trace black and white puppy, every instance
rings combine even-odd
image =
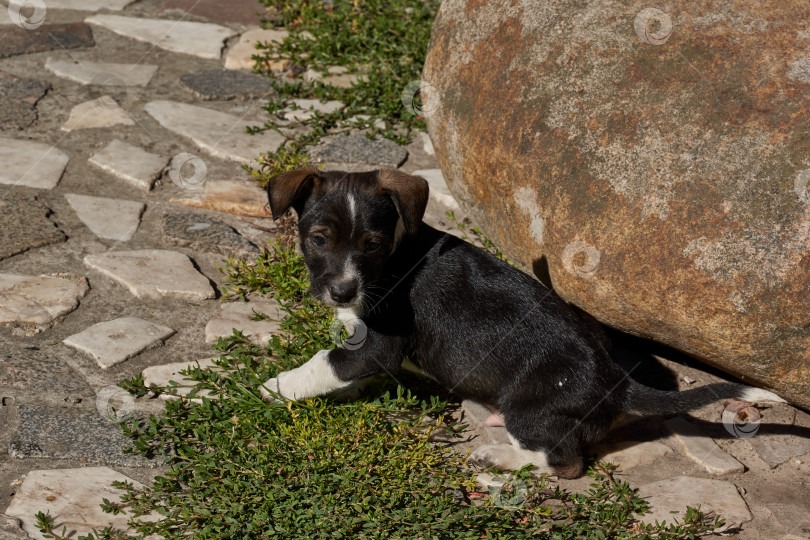
[[[311,275],[312,293],[335,309],[348,328],[362,324],[365,335],[362,345],[321,351],[300,367],[280,374],[260,388],[264,399],[286,398],[296,400],[340,392],[373,375],[398,372],[405,357],[457,395],[489,405],[501,412],[512,444],[479,446],[470,458],[481,465],[513,470],[530,463],[539,471],[575,478],[583,472],[583,451],[600,439],[623,413],[650,414],[685,411],[724,398],[740,398],[750,401],[783,401],[773,393],[724,382],[682,392],[657,391],[634,382],[608,353],[602,332],[538,281],[472,245],[421,222],[429,198],[427,181],[392,169],[361,173],[323,172],[310,168],[274,176],[267,187],[273,217],[279,218],[292,206],[299,216],[300,245]]]

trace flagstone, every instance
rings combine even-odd
[[[85,277],[73,280],[50,276],[30,276],[4,273],[0,273],[0,324],[19,324],[48,325],[58,318],[71,312],[77,308],[81,299],[86,295],[89,289]]]
[[[256,182],[241,180],[215,180],[206,182],[204,192],[196,192],[185,198],[170,199],[170,202],[203,209],[207,209],[249,217],[270,218],[271,214],[267,205],[267,194],[259,188]]]
[[[634,441],[619,441],[621,442],[605,443],[596,448],[596,451],[599,461],[604,461],[618,465],[621,470],[625,470],[642,465],[650,464],[662,457],[672,453],[672,449],[662,443],[655,441],[646,441],[642,442]]]
[[[664,422],[665,426],[671,431],[682,446],[685,455],[700,465],[709,473],[721,475],[744,471],[744,465],[725,452],[709,437],[705,435],[695,426],[683,418],[677,417]]]
[[[47,9],[77,10],[95,12],[101,10],[120,11],[137,0],[47,0]],[[23,6],[30,2],[30,0],[10,0],[9,5],[17,4]]]
[[[58,76],[83,84],[126,86],[133,86],[140,87],[147,86],[159,66],[143,64],[126,64],[112,63],[61,61],[48,58],[44,67]]]
[[[61,129],[68,132],[77,130],[108,127],[116,125],[134,125],[135,123],[132,119],[117,103],[112,97],[105,95],[93,100],[79,104],[73,107],[67,120]]]
[[[87,18],[85,22],[101,26],[120,35],[152,44],[165,50],[197,56],[203,58],[218,59],[221,55],[225,40],[235,35],[235,31],[220,25],[209,23],[130,17],[115,15],[96,15]]]
[[[142,373],[144,385],[148,387],[168,387],[171,381],[178,384],[171,389],[171,393],[161,393],[160,398],[164,400],[175,400],[182,396],[188,396],[197,383],[188,376],[180,374],[181,370],[198,367],[204,370],[222,370],[214,363],[215,357],[192,362],[178,362],[162,365],[148,367]],[[201,390],[197,392],[197,397],[206,397],[210,399],[216,399],[217,395],[208,390]],[[194,401],[201,401],[195,398]]]
[[[408,156],[407,150],[394,142],[383,138],[370,139],[362,132],[353,132],[345,135],[337,135],[326,138],[319,144],[309,148],[308,153],[313,160],[320,162],[330,162],[361,163],[395,168],[404,163]]]
[[[252,70],[254,65],[253,55],[262,55],[267,51],[255,49],[258,43],[282,42],[288,35],[287,30],[259,29],[254,29],[246,32],[241,36],[239,42],[232,47],[226,54],[225,61],[225,69],[241,69]],[[278,59],[270,62],[267,67],[270,69],[287,70],[291,65],[291,61],[284,59]]]
[[[720,480],[680,476],[646,484],[640,486],[638,495],[647,501],[651,511],[639,517],[642,522],[652,524],[665,521],[671,525],[677,521],[683,523],[687,507],[698,508],[705,513],[713,512],[725,519],[725,524],[721,529],[734,529],[754,518],[733,483]]]
[[[231,302],[222,304],[218,314],[208,322],[205,328],[205,342],[214,344],[220,338],[226,338],[232,336],[234,330],[239,330],[253,343],[263,346],[267,344],[271,337],[280,332],[280,325],[284,315],[281,311],[278,303],[273,300],[253,300],[249,302]],[[257,313],[267,315],[269,319],[253,320]]]
[[[216,157],[248,165],[254,164],[257,157],[262,153],[275,152],[286,139],[276,131],[269,131],[256,135],[249,135],[246,130],[257,122],[252,116],[240,117],[211,109],[173,101],[152,101],[145,106],[147,112],[165,128],[191,140],[203,150]]]
[[[0,137],[0,161],[3,165],[0,169],[0,184],[9,184],[41,189],[51,189],[58,184],[69,161],[68,155],[61,151],[56,146],[32,141]]]
[[[173,329],[135,317],[123,317],[116,319],[95,324],[84,330],[65,339],[63,343],[80,351],[93,358],[103,370],[123,362],[150,348],[162,345],[164,341],[175,333]]]
[[[111,174],[115,177],[145,191],[150,191],[165,168],[168,161],[166,157],[148,152],[138,147],[116,139],[100,151],[95,153],[87,162]]]
[[[81,221],[98,237],[121,241],[129,241],[137,230],[140,223],[141,215],[145,208],[145,204],[141,202],[73,194],[65,194],[66,199]]]
[[[181,214],[166,214],[160,218],[164,241],[171,244],[190,248],[194,250],[220,254],[226,256],[234,256],[243,258],[254,257],[259,254],[259,248],[254,244],[246,239],[234,228],[217,219],[197,213],[185,213]]]
[[[126,482],[137,488],[144,487],[140,483],[107,467],[84,467],[73,469],[36,470],[28,472],[6,511],[6,515],[18,518],[22,521],[24,530],[32,539],[39,540],[46,538],[37,525],[36,514],[41,511],[50,514],[54,519],[59,531],[65,526],[67,536],[73,538],[111,527],[127,531],[130,516],[125,512],[114,514],[104,513],[101,507],[104,498],[113,503],[120,502],[123,491],[113,487],[113,482]]]
[[[12,396],[27,397],[36,396],[38,400],[44,401],[57,405],[63,405],[67,402],[73,402],[91,399],[96,395],[80,375],[57,358],[59,354],[53,347],[43,347],[43,349],[9,345],[0,348],[0,392],[2,396]]]
[[[138,298],[157,299],[172,298],[193,301],[214,298],[215,292],[208,279],[196,270],[190,259],[182,253],[166,250],[145,249],[143,250],[119,251],[87,255],[84,259],[85,264],[120,283]]]
[[[31,249],[65,241],[67,236],[47,217],[52,211],[33,196],[12,191],[3,194],[0,198],[0,254],[0,260],[22,253]],[[2,144],[2,139],[0,139],[0,149]]]
[[[322,102],[317,99],[294,99],[290,101],[295,107],[286,108],[279,112],[279,115],[282,119],[290,121],[303,121],[308,120],[313,117],[316,113],[329,114],[338,111],[346,105],[340,101],[330,100]]]
[[[224,69],[213,69],[184,74],[180,79],[181,83],[198,97],[205,100],[252,99],[269,96],[273,92],[270,79],[261,75]]]

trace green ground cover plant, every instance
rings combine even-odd
[[[317,0],[262,0],[271,15],[265,22],[265,27],[284,27],[291,34],[280,43],[265,43],[255,56],[256,71],[272,77],[277,95],[265,108],[271,114],[290,106],[290,100],[296,98],[314,98],[324,100],[338,100],[347,105],[344,109],[329,114],[317,113],[305,123],[305,129],[277,151],[262,155],[252,174],[264,184],[272,175],[302,167],[307,161],[305,146],[315,144],[327,134],[335,134],[354,129],[367,129],[370,137],[385,137],[403,144],[409,141],[415,130],[425,130],[424,118],[418,113],[422,102],[412,83],[420,80],[434,18],[440,4],[440,0],[336,0],[328,2]],[[341,66],[359,77],[350,88],[340,88],[318,81],[305,82],[301,77],[278,77],[267,68],[268,60],[280,57],[290,60],[295,65],[325,74],[330,66]],[[254,128],[254,132],[281,128],[278,122],[271,121]],[[403,91],[408,103],[403,105]]]
[[[216,344],[221,370],[188,369],[197,386],[187,397],[167,402],[165,414],[126,419],[120,424],[134,444],[128,451],[163,461],[169,469],[144,488],[120,483],[121,503],[104,502],[103,508],[110,513],[128,512],[131,532],[107,529],[79,540],[142,538],[155,534],[171,539],[266,538],[668,538],[694,538],[722,524],[691,508],[683,524],[643,525],[635,519],[647,506],[627,483],[614,478],[611,464],[593,463],[587,473],[594,481],[586,493],[570,493],[559,488],[546,476],[534,477],[528,469],[500,475],[506,485],[489,493],[477,492],[475,473],[449,445],[432,441],[439,429],[448,437],[462,429],[448,415],[458,405],[438,388],[420,379],[397,375],[402,384],[389,378],[377,381],[352,400],[318,399],[270,405],[260,400],[257,385],[282,370],[298,366],[318,350],[335,346],[330,335],[331,312],[310,295],[303,256],[276,243],[254,263],[231,260],[224,269],[231,285],[226,289],[230,298],[259,294],[276,298],[286,313],[281,334],[273,337],[266,348],[254,345],[237,332]],[[147,389],[137,377],[120,385],[139,397],[152,392],[175,393],[173,388]],[[50,538],[66,540],[52,516],[39,513],[39,526]],[[193,401],[203,389],[213,395]]]

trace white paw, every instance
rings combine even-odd
[[[278,379],[276,378],[272,378],[267,381],[261,386],[259,388],[262,398],[266,402],[274,403],[275,402],[280,402],[282,401],[277,397],[281,395],[280,393]]]

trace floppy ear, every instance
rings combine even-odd
[[[383,169],[378,172],[379,193],[391,196],[407,233],[412,234],[416,233],[424,215],[428,200],[429,190],[428,182],[423,178],[407,174],[397,170]]]
[[[304,204],[315,188],[319,186],[322,179],[318,170],[314,166],[273,176],[266,187],[271,211],[274,219],[278,219],[292,206],[300,216]]]

